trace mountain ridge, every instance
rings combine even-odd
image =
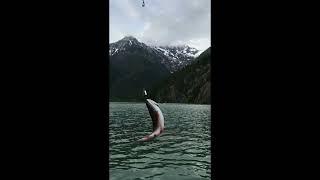
[[[113,56],[119,53],[124,53],[133,46],[138,49],[145,49],[150,52],[148,53],[153,53],[158,56],[159,61],[166,66],[167,69],[172,73],[180,69],[189,64],[195,59],[196,55],[199,51],[198,49],[191,47],[187,45],[170,45],[162,46],[148,45],[142,42],[138,41],[135,37],[131,36],[125,36],[125,37],[113,43],[109,43],[109,56]]]

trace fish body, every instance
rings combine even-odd
[[[163,133],[164,129],[164,118],[159,106],[156,102],[150,99],[146,99],[145,102],[152,120],[153,126],[153,131],[151,134],[147,135],[144,137],[138,140],[139,141],[147,141],[152,139],[158,136]]]

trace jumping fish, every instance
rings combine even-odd
[[[164,118],[162,113],[159,107],[158,103],[152,100],[147,98],[147,94],[146,90],[144,90],[145,100],[145,102],[152,120],[153,126],[153,132],[150,134],[138,140],[139,141],[145,141],[150,140],[158,136],[164,132]]]

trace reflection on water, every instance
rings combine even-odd
[[[109,119],[109,171],[111,180],[122,180],[157,179],[169,180],[170,179],[210,179],[211,166],[210,137],[210,127],[210,105],[169,104],[159,104],[165,119],[165,129],[163,134],[152,141],[144,142],[137,142],[137,140],[152,132],[152,123],[145,104],[143,103],[114,103],[110,102]]]

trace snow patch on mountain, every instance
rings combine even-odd
[[[206,50],[199,50],[194,56],[195,58],[199,56],[199,55],[205,51]]]

